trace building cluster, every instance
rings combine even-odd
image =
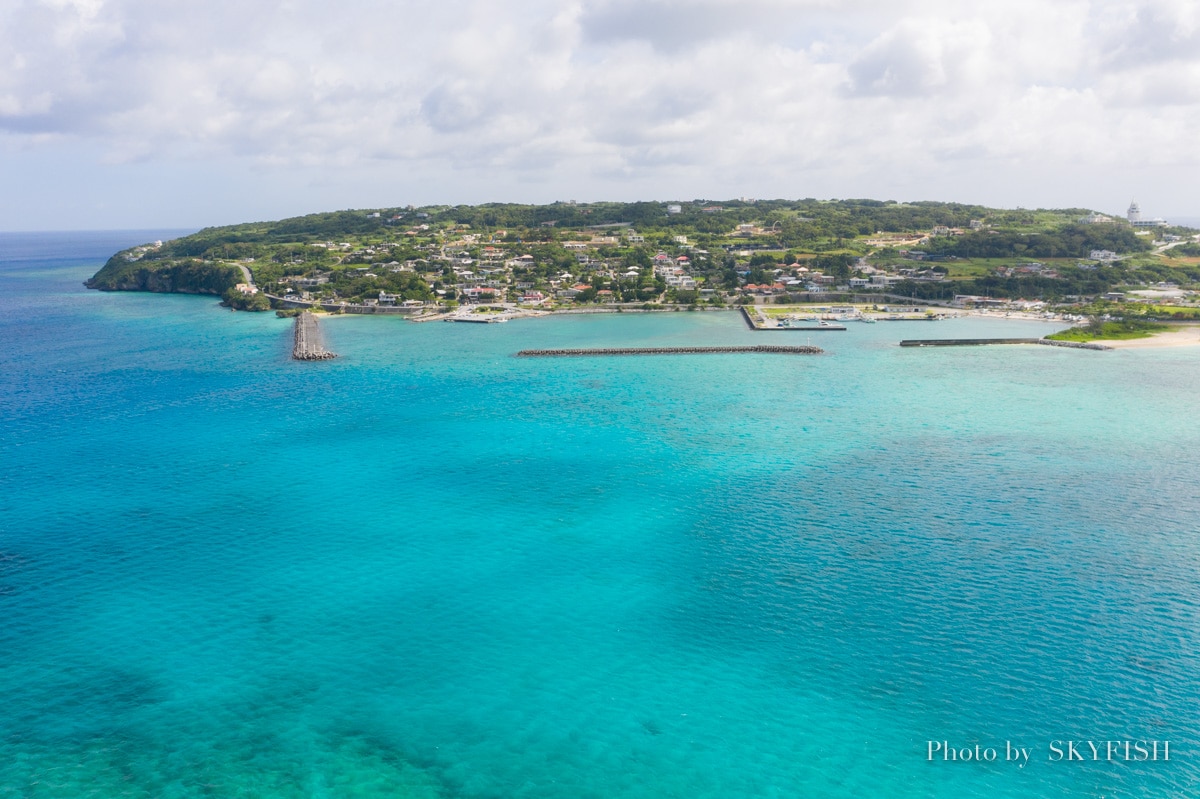
[[[918,249],[940,237],[962,236],[991,227],[982,219],[972,219],[966,227],[935,225],[923,233],[877,233],[857,241],[884,252],[829,268],[829,259],[818,255],[777,261],[778,245],[758,243],[753,239],[778,235],[781,224],[740,223],[720,236],[704,236],[708,247],[721,246],[715,256],[682,234],[644,233],[626,222],[566,228],[548,232],[533,227],[511,234],[503,229],[475,233],[466,225],[431,225],[425,213],[390,216],[389,223],[411,225],[401,231],[398,225],[392,243],[372,244],[326,241],[307,245],[325,252],[324,268],[282,278],[282,293],[306,299],[346,296],[347,276],[357,301],[367,305],[413,307],[433,302],[535,306],[582,303],[623,303],[770,302],[780,297],[838,292],[889,292],[896,283],[947,281],[949,269],[938,262],[954,262],[957,256]],[[996,267],[998,277],[1061,279],[1060,266],[1029,261]],[[394,288],[396,273],[409,273],[423,281],[423,301]],[[1119,261],[1119,253],[1099,248],[1077,266],[1090,270]],[[1136,201],[1126,214],[1131,226],[1162,227],[1163,220],[1143,220]],[[1114,224],[1114,219],[1094,212],[1078,221],[1087,224]],[[664,205],[667,217],[681,212],[680,205]],[[378,281],[379,287],[365,290],[361,279]],[[721,206],[703,206],[699,212],[720,212]],[[292,257],[292,265],[305,263],[303,255]],[[1166,244],[1180,237],[1163,234]]]
[[[499,303],[534,306],[584,301],[604,303],[629,302],[634,288],[639,302],[762,302],[764,297],[844,291],[884,291],[900,281],[944,281],[946,270],[913,266],[884,267],[859,257],[840,278],[799,260],[768,266],[765,281],[752,279],[755,270],[740,266],[738,286],[715,282],[712,253],[691,243],[687,234],[654,239],[669,245],[650,256],[648,265],[630,255],[633,249],[644,251],[648,238],[629,224],[565,231],[551,242],[513,242],[504,229],[485,234],[468,232],[464,225],[437,231],[422,223],[404,231],[403,235],[422,236],[423,243],[362,245],[329,241],[308,245],[336,255],[339,270],[351,278],[377,279],[390,273],[411,272],[426,280],[437,300],[482,304]],[[333,271],[317,269],[282,278],[282,294],[302,300],[337,297]],[[965,229],[939,227],[925,234],[881,234],[867,241],[889,246],[922,243],[937,235],[961,235]],[[409,307],[424,304],[383,288],[359,300],[366,305]],[[772,234],[776,228],[742,223],[728,233],[729,241]],[[728,245],[720,258],[753,258],[762,248],[750,243]],[[899,253],[914,260],[940,258],[902,249]],[[400,262],[394,255],[398,248],[421,253]],[[291,264],[304,264],[303,257],[293,257]],[[562,257],[546,256],[556,250]]]
[[[1127,219],[1130,225],[1135,228],[1150,228],[1167,227],[1169,223],[1161,218],[1143,219],[1139,204],[1135,201],[1132,201],[1127,211]]]
[[[161,240],[157,240],[151,244],[145,245],[132,248],[124,253],[124,257],[127,261],[134,262],[139,260],[144,257],[147,253],[161,248],[163,243]]]

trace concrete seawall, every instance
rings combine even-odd
[[[597,356],[651,355],[730,353],[755,353],[815,355],[824,353],[820,348],[811,346],[777,346],[762,345],[758,346],[692,347],[638,348],[555,349],[535,350],[523,350],[517,353],[517,357],[564,357]]]
[[[329,352],[324,348],[323,339],[316,318],[311,312],[305,311],[295,318],[293,358],[297,360],[328,360],[337,356],[333,353]]]

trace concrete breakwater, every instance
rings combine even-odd
[[[656,355],[728,353],[758,353],[815,355],[824,353],[822,349],[812,346],[780,346],[761,345],[755,346],[683,347],[639,348],[598,348],[576,349],[540,349],[519,351],[516,357],[562,357],[587,356]]]
[[[922,340],[901,340],[900,347],[949,346],[975,346],[1005,344],[1037,344],[1041,339],[1033,338],[996,338],[992,339],[944,339]]]
[[[324,347],[322,336],[315,316],[308,310],[295,317],[293,358],[297,360],[325,360],[335,358],[335,354],[327,351]]]
[[[959,346],[974,346],[1012,344],[1030,344],[1093,350],[1111,350],[1112,348],[1101,344],[1086,342],[1078,342],[1060,341],[1041,338],[997,338],[993,339],[945,339],[923,340],[901,340],[900,347]]]

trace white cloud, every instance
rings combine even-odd
[[[331,167],[368,171],[386,165],[458,186],[466,196],[473,174],[508,184],[573,179],[599,194],[615,196],[633,185],[708,186],[711,193],[769,193],[754,186],[796,187],[784,193],[848,195],[837,182],[856,181],[870,192],[872,174],[886,187],[910,182],[917,197],[966,173],[995,177],[980,193],[1015,185],[1014,164],[1036,176],[1039,169],[1115,170],[1137,151],[1196,170],[1187,130],[1200,96],[1200,11],[1184,0],[1133,2],[1070,0],[967,5],[941,0],[902,0],[884,5],[866,0],[528,0],[500,5],[473,0],[428,3],[357,0],[335,6],[314,0],[158,3],[147,0],[12,0],[0,14],[0,127],[8,148],[51,147],[68,139],[102,150],[109,161],[242,160],[266,170]]]
[[[1123,69],[1149,64],[1194,61],[1200,48],[1200,11],[1192,3],[1160,2],[1118,5],[1114,8],[1100,9],[1095,17],[1104,30],[1099,42],[1101,49],[1101,62],[1108,69]]]

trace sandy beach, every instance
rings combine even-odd
[[[1200,326],[1162,332],[1148,338],[1121,340],[1098,340],[1095,342],[1117,349],[1144,349],[1189,346],[1200,346]]]

